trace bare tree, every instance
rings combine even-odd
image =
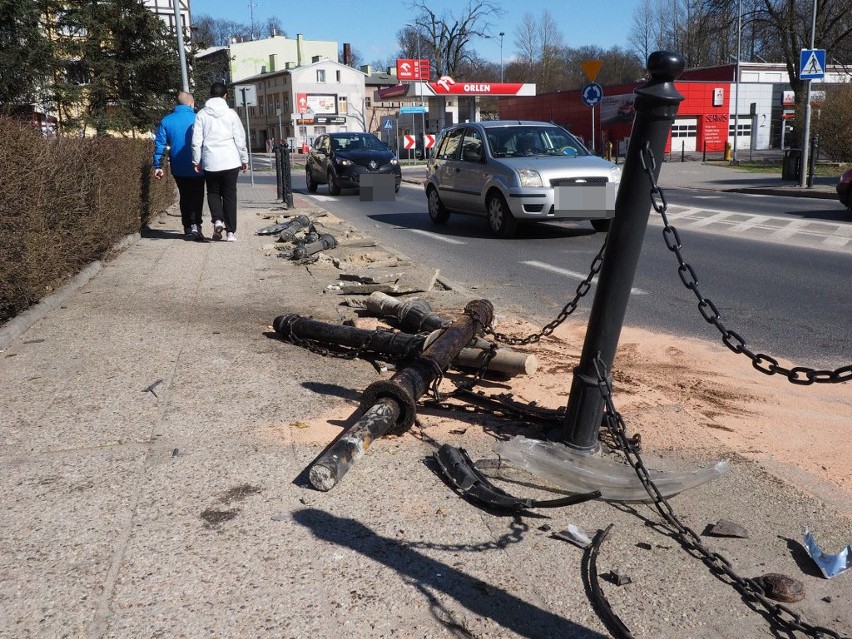
[[[430,57],[432,66],[437,76],[449,76],[458,79],[464,70],[463,64],[471,59],[470,45],[474,39],[488,37],[491,26],[489,18],[502,16],[502,10],[498,3],[487,0],[468,0],[458,12],[444,11],[440,15],[434,12],[427,0],[415,0],[408,5],[417,12],[414,28],[420,39],[421,56]],[[439,111],[439,129],[445,126],[445,106],[443,103]],[[404,38],[400,42],[402,50],[406,50]]]
[[[277,36],[287,37],[286,31],[284,29],[280,19],[276,15],[268,18],[263,24],[260,30],[261,34],[261,37],[266,38]]]
[[[643,60],[647,60],[649,54],[655,50],[658,37],[657,25],[655,19],[655,12],[653,7],[652,0],[642,0],[641,4],[634,8],[632,19],[632,26],[628,38],[629,43],[633,49]]]
[[[538,92],[551,92],[566,84],[564,68],[562,64],[565,50],[562,35],[552,14],[545,9],[538,20],[530,13],[526,13],[520,26],[516,29],[514,43],[519,52],[518,61],[526,65],[525,78],[536,83]]]

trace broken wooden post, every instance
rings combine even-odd
[[[318,490],[327,491],[334,487],[348,470],[366,451],[373,440],[390,432],[402,434],[414,424],[416,413],[416,402],[442,374],[465,345],[486,326],[490,325],[493,319],[493,305],[487,300],[474,300],[467,305],[463,315],[446,328],[432,344],[390,379],[374,382],[362,393],[361,408],[364,412],[361,418],[326,450],[313,464],[309,472],[309,481]]]

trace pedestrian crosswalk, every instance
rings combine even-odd
[[[679,230],[684,229],[788,245],[792,244],[800,246],[848,253],[852,254],[852,222],[795,218],[717,210],[699,207],[690,207],[669,205],[666,216],[671,224]],[[662,217],[652,212],[649,225],[663,226]]]

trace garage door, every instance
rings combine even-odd
[[[696,151],[697,127],[697,117],[691,117],[689,118],[676,118],[672,126],[672,135],[671,152],[676,153],[682,150],[687,151]]]

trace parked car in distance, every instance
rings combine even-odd
[[[316,192],[319,184],[327,184],[330,195],[339,195],[343,188],[358,188],[361,176],[367,174],[390,174],[394,176],[394,188],[398,193],[401,182],[401,170],[399,162],[394,153],[374,135],[366,132],[334,132],[321,135],[315,140],[306,160],[306,179],[307,189],[311,192]]]
[[[849,212],[852,213],[852,169],[849,169],[842,174],[836,187],[839,201],[845,206],[846,206]]]
[[[446,128],[439,134],[433,154],[428,161],[425,187],[430,218],[436,224],[446,224],[451,212],[486,216],[492,233],[499,237],[511,237],[519,223],[552,220],[589,220],[597,231],[606,231],[614,214],[615,195],[621,176],[620,167],[590,153],[580,141],[563,128],[551,123],[513,120],[462,123]]]

